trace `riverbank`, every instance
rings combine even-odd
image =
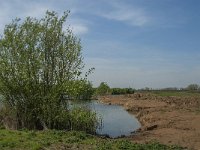
[[[150,141],[155,140],[163,144],[172,145],[179,145],[183,147],[186,147],[190,149],[196,149],[194,150],[200,149],[200,123],[199,125],[200,119],[200,97],[195,95],[196,96],[159,96],[154,94],[144,93],[137,93],[132,95],[112,96],[104,96],[99,98],[100,101],[107,104],[116,104],[121,105],[128,111],[136,116],[140,122],[142,126],[138,131],[137,134],[133,135],[127,138],[139,143],[145,143]]]

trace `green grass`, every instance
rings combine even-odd
[[[159,149],[166,150],[181,150],[182,148],[175,146],[168,146],[160,144],[156,142],[151,143],[147,144],[135,144],[127,140],[113,139],[104,139],[91,135],[87,134],[83,132],[69,131],[68,132],[64,131],[49,130],[47,131],[13,131],[4,129],[0,129],[0,149],[3,150],[28,150],[26,149],[32,150],[55,149],[83,149],[88,150],[86,149],[97,150],[161,150]]]
[[[185,91],[151,91],[150,93],[160,96],[175,96],[182,97],[186,96],[191,97],[191,96],[200,97],[200,92]]]

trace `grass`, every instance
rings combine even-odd
[[[81,149],[85,150],[89,149],[94,150],[161,150],[159,149],[166,150],[181,150],[182,148],[175,146],[168,146],[160,144],[156,142],[154,142],[146,144],[135,144],[130,141],[126,140],[114,139],[104,139],[91,135],[84,133],[86,132],[68,131],[69,132],[63,131],[52,130],[44,131],[25,131],[27,130],[19,131],[14,131],[4,129],[0,129],[0,149],[3,150],[41,150],[46,149],[50,150],[65,149]]]
[[[185,91],[161,91],[157,90],[159,91],[150,91],[150,93],[160,96],[172,96],[185,97],[185,96],[192,97],[190,96],[194,97],[192,96],[199,97],[200,97],[200,92]]]

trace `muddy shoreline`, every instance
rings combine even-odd
[[[133,134],[132,136],[126,137],[138,143],[144,143],[156,140],[163,144],[172,145],[179,145],[187,148],[196,150],[200,149],[200,97],[178,97],[172,96],[164,97],[158,96],[151,94],[139,93],[129,95],[107,96],[103,96],[98,98],[100,102],[108,104],[115,104],[123,106],[128,112],[132,114],[138,119],[141,124],[141,128],[137,132],[137,134]]]

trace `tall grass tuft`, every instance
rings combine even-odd
[[[71,128],[71,130],[75,130],[84,131],[88,133],[93,133],[93,134],[97,131],[95,130],[101,126],[100,122],[101,122],[100,120],[102,119],[98,118],[96,113],[91,111],[89,108],[83,107],[73,107],[70,111]]]

